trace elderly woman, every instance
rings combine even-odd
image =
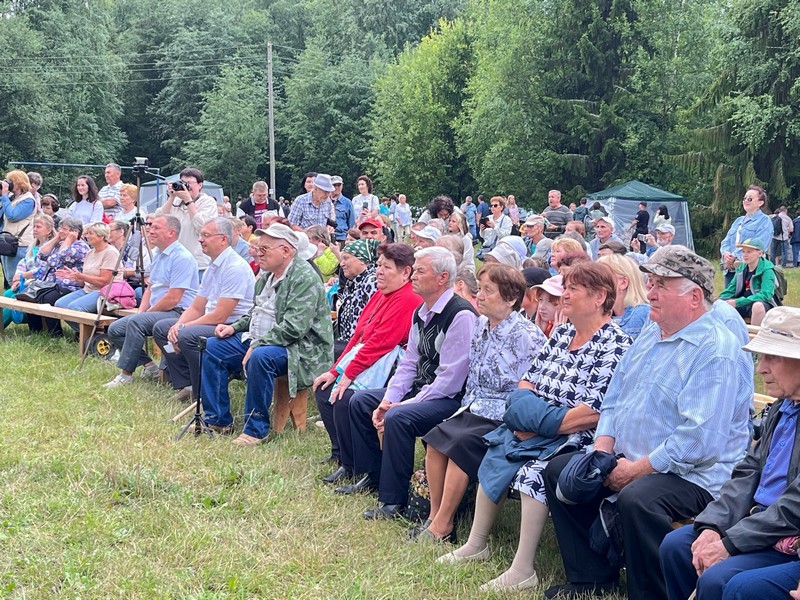
[[[542,474],[550,458],[567,449],[581,448],[591,443],[604,395],[614,370],[631,341],[612,320],[611,313],[616,293],[615,277],[607,265],[584,262],[570,268],[564,276],[563,312],[571,321],[560,325],[520,382],[520,389],[511,394],[503,419],[504,424],[484,438],[489,446],[478,472],[479,483],[474,520],[468,541],[464,546],[439,558],[439,562],[457,562],[486,559],[489,555],[487,537],[509,486],[521,493],[521,520],[519,544],[512,564],[506,572],[483,586],[484,591],[512,591],[536,586],[539,581],[534,569],[534,558],[548,514]]]
[[[427,444],[425,463],[431,504],[430,518],[419,533],[413,533],[418,539],[453,540],[454,516],[470,481],[477,478],[478,468],[487,448],[482,437],[499,426],[505,409],[507,397],[517,386],[519,380],[548,341],[540,329],[518,312],[527,287],[520,271],[506,265],[486,264],[478,274],[478,310],[481,316],[477,321],[470,346],[470,367],[460,412],[427,433],[422,440]]]
[[[616,277],[616,298],[612,311],[613,318],[624,332],[628,334],[632,339],[636,339],[643,328],[649,321],[650,308],[641,272],[633,261],[625,256],[617,254],[612,254],[598,258],[598,263],[606,264],[613,270]]]
[[[462,262],[456,265],[459,268],[464,267],[473,271],[475,270],[474,257],[473,239],[470,233],[466,218],[461,212],[454,212],[450,217],[448,221],[448,230],[450,234],[459,235],[463,241],[464,250],[462,254]]]
[[[364,308],[377,290],[376,271],[375,265],[378,258],[377,250],[380,243],[375,240],[367,239],[351,241],[345,245],[341,253],[341,269],[344,280],[344,284],[340,283],[337,323],[334,339],[335,357],[339,356],[354,334],[358,320]]]
[[[139,194],[138,186],[131,184],[123,184],[120,189],[119,198],[121,208],[121,212],[115,218],[119,221],[130,222],[136,214],[136,206]],[[143,217],[147,215],[147,210],[141,207],[140,212]]]
[[[490,206],[490,215],[483,220],[480,225],[480,231],[484,242],[478,254],[478,259],[483,259],[483,256],[496,246],[500,239],[511,234],[512,224],[511,218],[504,214],[505,203],[505,199],[500,196],[491,197]]]
[[[97,311],[97,301],[100,295],[100,289],[114,281],[122,281],[122,274],[118,273],[115,279],[113,272],[116,267],[119,256],[118,250],[109,243],[110,229],[105,223],[99,222],[90,224],[84,228],[84,238],[92,249],[85,257],[82,270],[64,266],[56,271],[56,275],[62,279],[74,282],[80,287],[55,301],[55,306],[89,313]],[[70,322],[70,326],[77,330],[77,325]]]
[[[743,262],[736,269],[735,276],[718,298],[728,303],[744,318],[750,318],[750,323],[755,326],[760,325],[767,311],[776,306],[775,293],[776,284],[775,265],[763,256],[765,249],[760,239],[746,239],[736,246],[741,250]]]
[[[79,285],[74,281],[57,275],[62,268],[80,270],[83,266],[84,260],[91,249],[82,238],[83,226],[80,220],[70,217],[63,219],[56,232],[54,237],[40,246],[35,268],[32,270],[33,280],[53,281],[56,285],[39,296],[37,302],[43,304],[53,304],[63,296],[77,289]],[[49,334],[56,337],[63,335],[60,320],[47,318],[46,321]],[[31,330],[37,332],[42,330],[42,319],[28,319],[28,325]]]
[[[103,209],[102,202],[99,202],[98,189],[94,180],[91,176],[83,175],[77,178],[72,189],[72,195],[73,203],[69,205],[67,212],[69,216],[79,219],[85,227],[88,223],[98,222],[102,222],[103,214]]]
[[[134,288],[141,285],[141,275],[148,270],[151,262],[151,255],[146,244],[142,239],[140,231],[135,231],[128,236],[131,225],[127,221],[117,220],[110,224],[109,242],[121,255],[120,273]],[[140,254],[140,246],[142,251],[142,273],[136,273]]]
[[[414,251],[409,245],[397,243],[379,245],[376,275],[378,292],[373,295],[359,316],[355,330],[346,347],[328,372],[322,374],[312,383],[323,422],[331,440],[333,457],[342,465],[322,481],[332,484],[351,479],[354,473],[354,462],[349,410],[349,403],[354,392],[367,386],[373,388],[385,386],[392,365],[386,363],[385,357],[407,342],[414,310],[422,303],[421,297],[413,292],[410,280],[414,259]],[[369,383],[361,383],[368,374],[370,378]],[[344,252],[353,253],[349,249],[347,245]],[[366,244],[366,240],[353,243]]]
[[[448,234],[441,237],[436,241],[435,245],[449,250],[453,256],[456,262],[457,268],[468,268],[463,264],[464,248],[463,238],[459,235]],[[474,268],[474,260],[473,262],[473,270]]]
[[[773,226],[769,217],[761,210],[767,201],[767,195],[764,189],[755,185],[750,185],[741,201],[746,214],[735,219],[721,243],[720,250],[724,275],[724,283],[726,287],[734,277],[736,267],[742,259],[742,250],[736,246],[747,239],[760,241],[764,248],[768,248],[771,242],[773,233]]]
[[[26,172],[19,170],[12,170],[7,173],[6,178],[0,181],[0,217],[2,217],[2,231],[13,235],[18,241],[18,248],[14,255],[0,256],[0,261],[5,280],[9,283],[14,276],[18,264],[26,254],[28,248],[33,242],[32,222],[36,207],[36,202],[31,190],[31,185]],[[9,180],[13,186],[12,190],[9,185]]]

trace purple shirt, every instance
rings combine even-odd
[[[446,332],[441,348],[439,364],[433,382],[422,387],[418,394],[406,402],[422,402],[435,399],[452,398],[462,391],[469,369],[469,349],[477,317],[472,311],[464,310],[455,316]],[[384,398],[393,403],[400,402],[411,389],[419,358],[415,328],[412,327],[406,352],[388,386]],[[435,314],[439,314],[454,295],[452,288],[445,291],[429,310],[425,303],[418,309],[418,313],[424,324],[428,324]]]

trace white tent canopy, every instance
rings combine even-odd
[[[624,184],[612,187],[602,191],[587,195],[587,207],[590,208],[595,201],[599,202],[613,219],[615,224],[615,233],[620,237],[625,238],[624,233],[638,212],[638,204],[643,201],[647,203],[647,209],[651,217],[650,222],[650,229],[653,233],[653,221],[657,208],[662,205],[666,206],[676,233],[673,242],[694,249],[688,203],[683,197],[654,187],[636,180],[632,180]]]
[[[142,184],[140,190],[140,206],[148,212],[153,212],[165,202],[167,197],[168,189],[167,183],[173,182],[179,180],[179,173],[168,177],[162,180],[155,180]],[[223,188],[218,184],[205,180],[203,183],[203,192],[215,198],[218,204],[223,202]]]

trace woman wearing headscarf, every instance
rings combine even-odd
[[[342,276],[340,283],[337,323],[334,340],[334,352],[336,359],[352,337],[359,317],[364,308],[377,289],[376,274],[377,249],[379,245],[379,241],[368,239],[361,239],[346,244],[342,250],[340,267]]]

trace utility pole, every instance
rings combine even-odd
[[[274,128],[273,75],[272,70],[273,66],[272,47],[272,41],[267,42],[268,80],[268,114],[269,146],[270,174],[269,190],[270,197],[276,201],[276,193],[275,188],[276,184],[275,165],[275,141]]]

